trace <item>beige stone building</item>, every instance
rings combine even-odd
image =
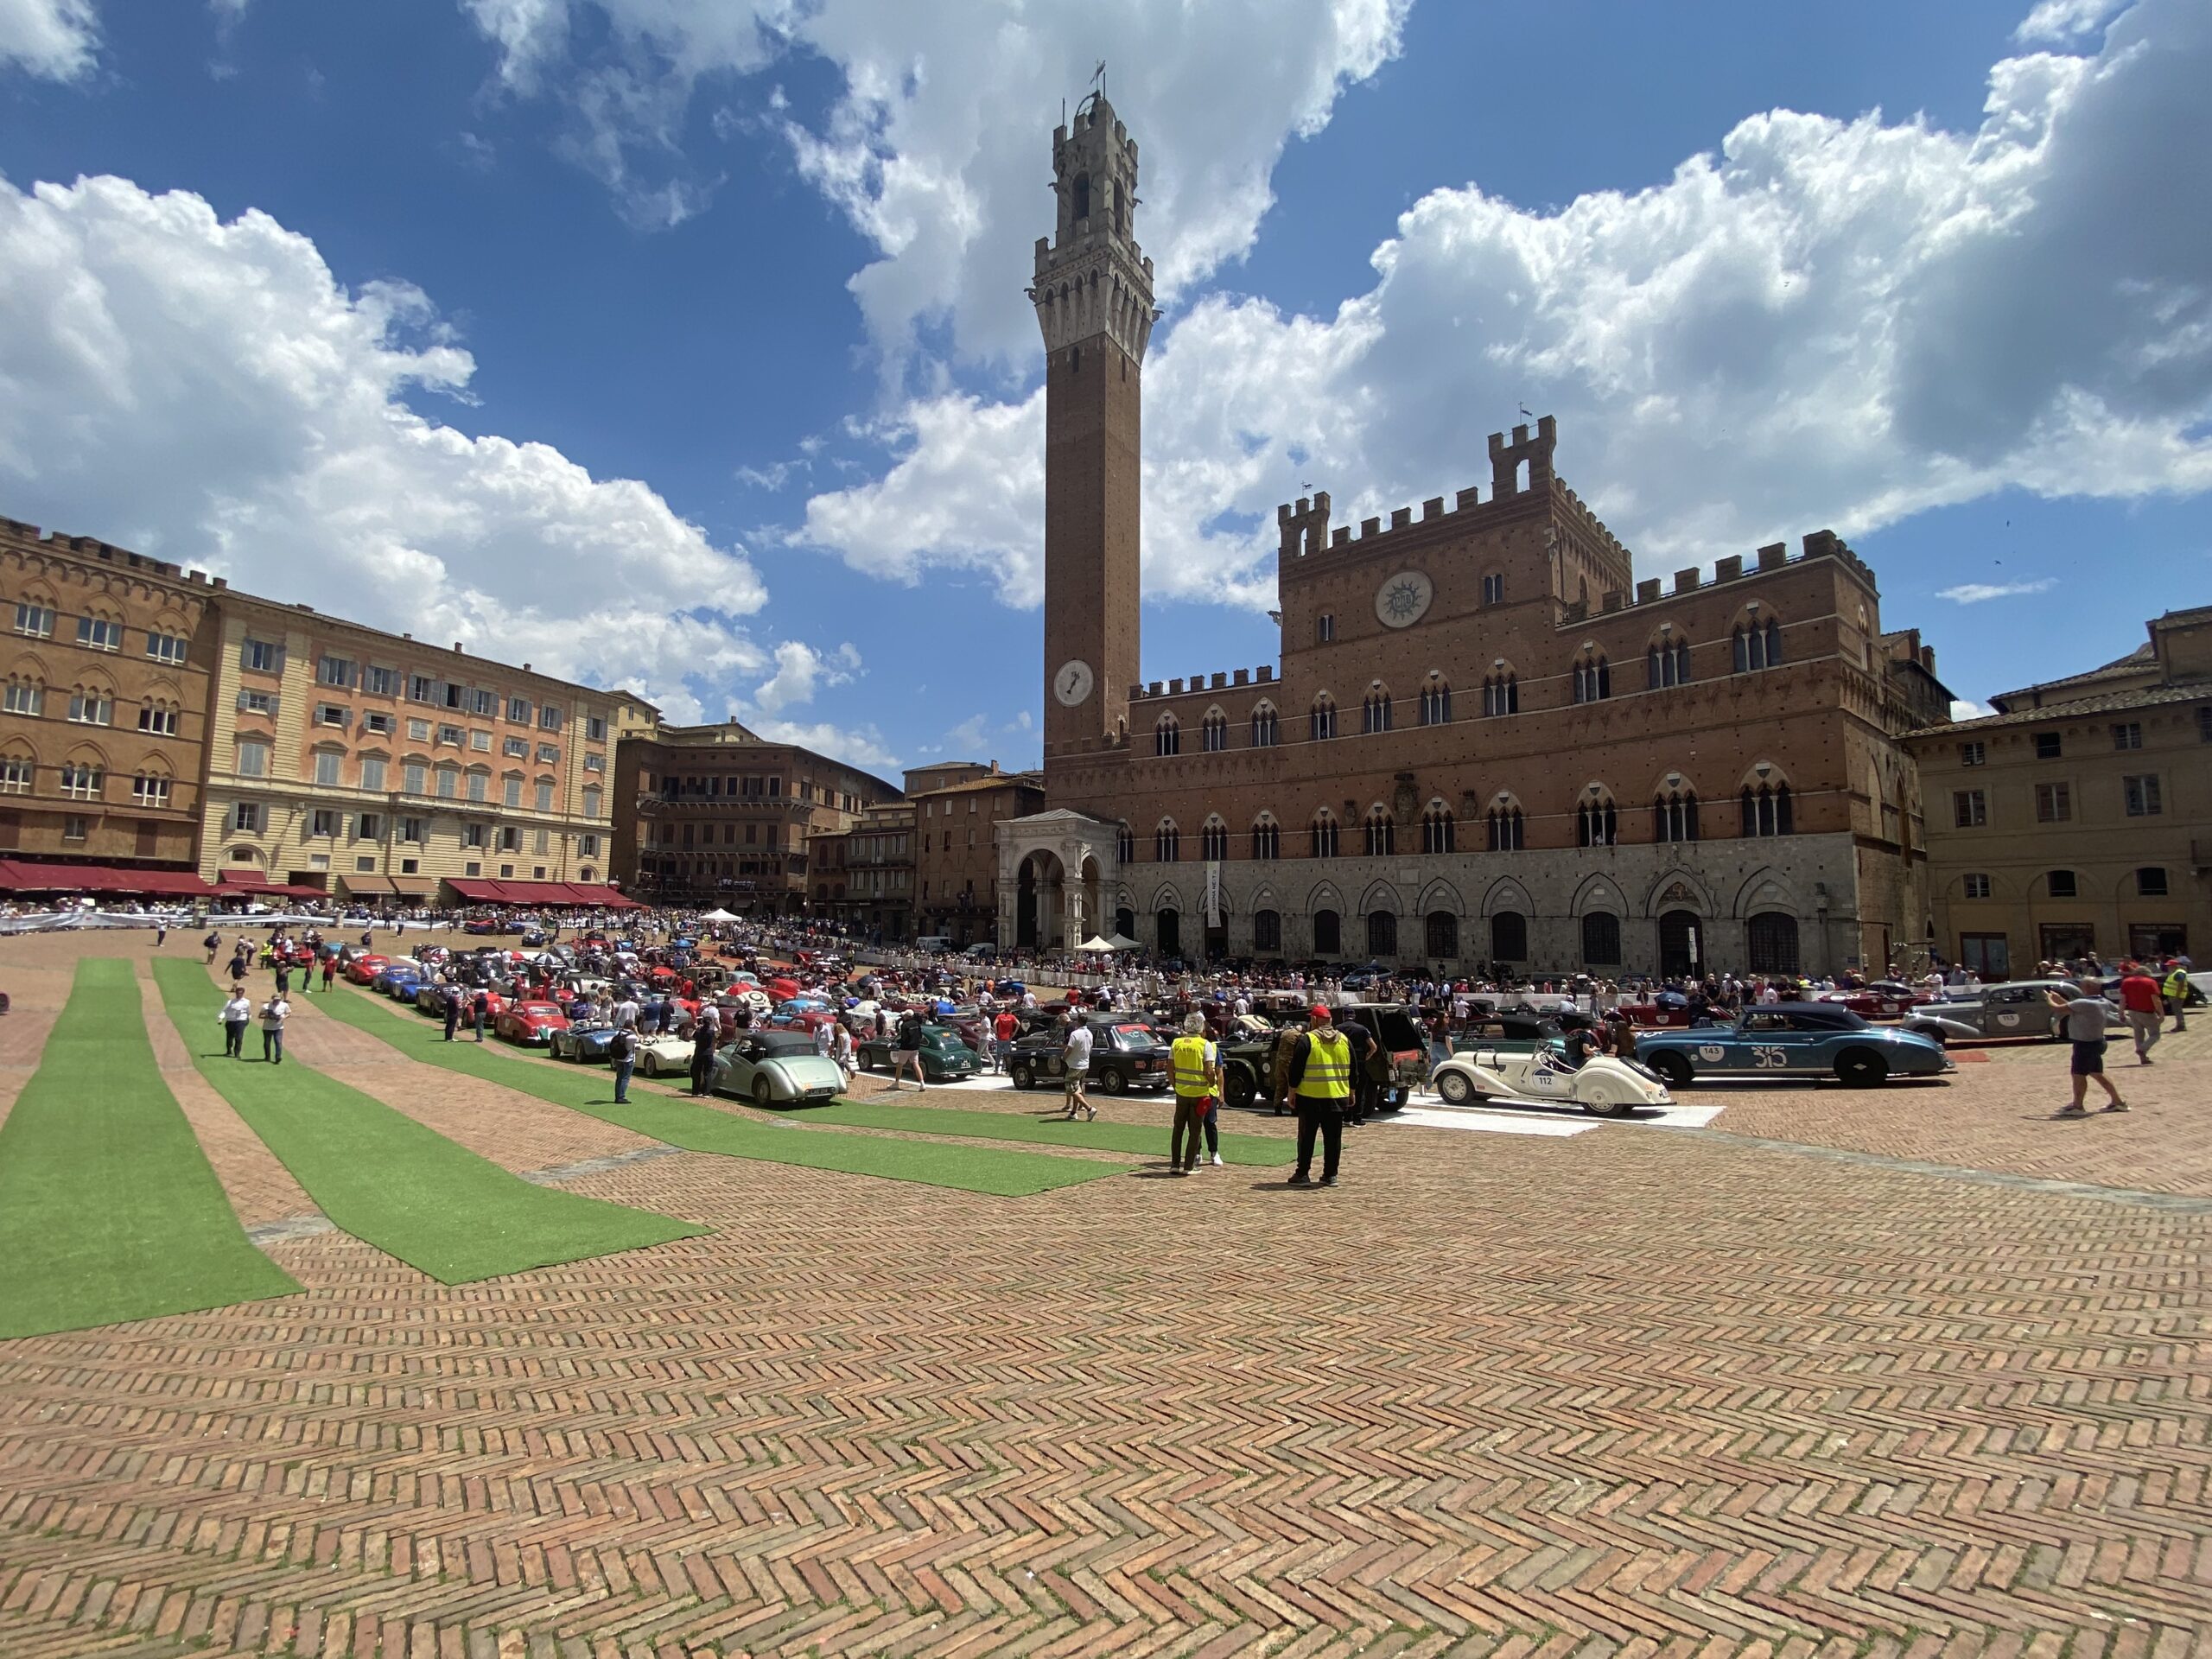
[[[203,575],[85,537],[48,536],[32,525],[0,518],[0,856],[69,868],[44,876],[18,871],[10,887],[35,892],[37,880],[79,880],[118,890],[192,892],[208,685],[216,649],[209,604],[215,589]]]
[[[1118,930],[1167,956],[1350,960],[1521,971],[1684,972],[1695,966],[1815,973],[1885,966],[1924,950],[1928,913],[1922,796],[1899,734],[1946,715],[1949,700],[1916,633],[1886,626],[1873,572],[1829,531],[1662,580],[1635,578],[1630,553],[1557,474],[1553,419],[1490,436],[1488,482],[1351,524],[1334,524],[1326,493],[1280,508],[1278,660],[1139,681],[1141,368],[1151,323],[1149,270],[1133,236],[1137,149],[1102,97],[1054,135],[1057,235],[1038,244],[1031,298],[1046,346],[1045,812],[1007,823],[1000,837],[998,936],[1007,944],[1057,945]]]
[[[364,902],[489,899],[542,903],[606,895],[612,849],[613,695],[416,639],[218,587],[199,854],[200,874],[220,886],[309,888]]]
[[[995,762],[957,768],[933,768],[920,780],[932,786],[916,790],[917,773],[909,772],[909,802],[915,810],[916,936],[947,938],[956,949],[996,939],[997,831],[1001,823],[1042,811],[1046,798],[1042,772],[1003,772]]]
[[[798,746],[768,741],[735,721],[689,727],[646,724],[631,715],[632,731],[618,752],[614,870],[625,887],[640,898],[714,906],[756,916],[797,915],[805,907],[816,842],[849,830],[872,805],[899,798],[898,786],[856,767]]]
[[[813,913],[890,943],[915,938],[917,804],[893,798],[868,808],[850,830],[816,838],[809,860]]]
[[[2032,976],[2040,963],[2094,952],[2107,960],[2188,953],[2212,939],[2212,607],[2170,613],[2149,622],[2147,642],[2123,657],[2082,673],[2023,688],[1992,699],[1993,716],[1931,725],[1908,736],[1928,802],[1933,931],[1943,954],[1990,977]]]

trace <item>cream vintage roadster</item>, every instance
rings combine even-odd
[[[1639,1109],[1669,1107],[1675,1103],[1665,1084],[1647,1067],[1605,1055],[1594,1055],[1578,1068],[1571,1066],[1560,1045],[1551,1041],[1526,1054],[1481,1048],[1457,1053],[1434,1068],[1430,1086],[1449,1105],[1567,1105],[1601,1116],[1624,1116]]]

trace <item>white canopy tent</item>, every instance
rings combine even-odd
[[[715,911],[709,912],[699,919],[711,923],[734,922],[740,919],[737,916],[725,909],[717,907]]]

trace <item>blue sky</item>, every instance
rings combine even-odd
[[[2145,617],[2212,590],[2212,181],[2179,158],[2212,153],[2212,10],[2192,0],[1654,5],[1647,0],[388,0],[375,8],[279,0],[0,0],[0,512],[227,571],[243,585],[655,696],[682,718],[726,714],[886,770],[950,754],[1035,760],[1041,464],[1035,327],[1022,296],[1031,239],[1050,227],[1049,130],[1099,57],[1145,160],[1138,232],[1160,266],[1165,313],[1147,364],[1146,671],[1159,677],[1271,660],[1272,505],[1313,483],[1357,517],[1479,481],[1484,436],[1527,406],[1561,416],[1560,470],[1656,574],[1827,525],[1845,533],[1881,576],[1887,625],[1921,626],[1961,697],[2085,667],[2139,644]]]

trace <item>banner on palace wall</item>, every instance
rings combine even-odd
[[[1204,906],[1205,923],[1209,927],[1216,927],[1223,925],[1221,887],[1221,861],[1216,858],[1206,861],[1206,880]]]

